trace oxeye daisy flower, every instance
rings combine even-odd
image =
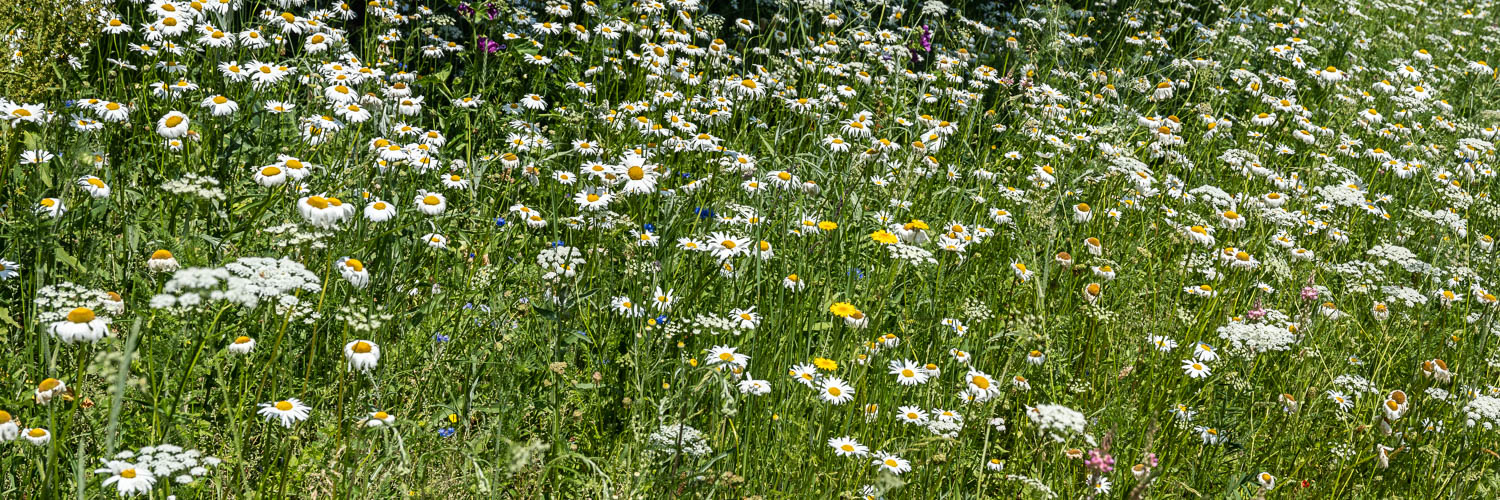
[[[209,110],[212,116],[228,116],[238,111],[239,107],[237,103],[221,95],[217,95],[203,99],[201,105],[202,107]]]
[[[150,255],[146,263],[148,270],[158,273],[167,273],[176,271],[180,267],[178,262],[170,251],[163,249],[158,249]]]
[[[435,233],[429,233],[422,236],[421,240],[426,242],[429,247],[436,249],[444,249],[447,247],[448,239],[443,235]]]
[[[1331,390],[1326,393],[1328,398],[1338,409],[1347,411],[1353,407],[1354,401],[1344,394],[1338,391]]]
[[[708,352],[709,365],[724,365],[742,368],[746,367],[749,360],[749,356],[735,352],[736,348],[725,346],[716,346]]]
[[[364,207],[363,214],[366,219],[372,222],[383,222],[394,218],[396,214],[396,210],[395,206],[382,200],[377,199]]]
[[[741,393],[757,396],[762,396],[771,393],[771,387],[769,381],[755,379],[747,374],[745,379],[739,382],[737,386]]]
[[[47,429],[41,428],[30,428],[21,433],[22,435],[28,442],[37,447],[45,446],[51,440],[51,434]]]
[[[1096,494],[1100,494],[1102,495],[1107,494],[1111,491],[1112,484],[1108,477],[1103,476],[1099,476],[1090,485]]]
[[[914,361],[908,360],[898,361],[892,360],[889,365],[889,373],[896,376],[898,384],[905,386],[919,385],[925,383],[928,379],[928,374]]]
[[[377,368],[380,357],[380,349],[378,345],[370,341],[364,340],[357,340],[347,343],[343,350],[350,370],[355,370],[363,372],[369,372]]]
[[[869,451],[868,447],[859,443],[850,436],[830,438],[827,444],[833,449],[835,454],[839,456],[846,456],[861,457],[867,455]]]
[[[255,344],[255,340],[248,336],[237,336],[227,348],[230,353],[242,355],[248,354],[253,351]]]
[[[676,302],[677,298],[674,293],[676,291],[670,289],[664,292],[659,286],[654,290],[652,303],[653,307],[659,311],[665,312],[670,311],[673,306]]]
[[[1046,357],[1041,351],[1033,350],[1028,353],[1027,358],[1027,363],[1038,366],[1042,365],[1045,361]]]
[[[294,423],[306,420],[310,415],[310,409],[295,398],[285,400],[274,402],[262,403],[257,413],[261,415],[270,421],[277,422],[289,429]]]
[[[97,316],[94,310],[86,307],[79,307],[73,309],[61,320],[52,323],[48,329],[59,340],[66,343],[93,343],[103,338],[108,332],[109,319]]]
[[[748,309],[742,309],[738,308],[734,309],[730,312],[730,322],[737,328],[745,330],[751,330],[757,327],[760,323],[762,317],[754,312],[755,306]]]
[[[1213,346],[1202,342],[1196,342],[1192,347],[1194,359],[1205,362],[1212,362],[1217,361],[1219,357]]]
[[[18,438],[20,434],[19,423],[14,420],[11,414],[3,410],[0,410],[0,443],[10,442]]]
[[[276,165],[269,165],[260,168],[253,174],[252,179],[255,183],[265,187],[272,187],[277,186],[285,182],[289,177],[285,170]]]
[[[55,378],[46,378],[40,382],[35,390],[34,395],[36,402],[41,405],[46,405],[56,396],[66,393],[68,389],[65,383]]]
[[[1226,438],[1219,429],[1203,426],[1198,426],[1197,431],[1203,444],[1208,445],[1214,445],[1223,442]]]
[[[357,259],[347,257],[342,257],[336,262],[336,266],[339,270],[343,278],[356,288],[365,288],[369,283],[370,277],[363,262]]]
[[[187,135],[189,127],[190,121],[186,114],[176,111],[170,111],[159,119],[157,123],[156,132],[164,138],[169,139],[181,138]]]
[[[746,238],[735,236],[720,232],[713,232],[707,240],[707,247],[709,252],[715,257],[722,261],[742,254],[750,250],[750,240]]]
[[[846,325],[852,328],[864,328],[868,326],[869,318],[861,311],[856,310],[848,316],[844,318]]]
[[[106,184],[98,177],[90,175],[78,178],[77,184],[81,188],[93,198],[98,199],[109,198],[111,191],[110,187]]]
[[[1034,274],[1034,272],[1029,270],[1026,265],[1017,261],[1013,261],[1010,265],[1013,272],[1020,281],[1024,282],[1029,281]]]
[[[1261,472],[1255,476],[1258,484],[1267,491],[1274,490],[1276,483],[1276,477],[1267,472]]]
[[[332,229],[349,218],[352,213],[353,207],[345,204],[336,197],[320,195],[314,195],[301,198],[297,204],[298,211],[309,224],[319,228]]]
[[[451,189],[466,189],[470,186],[468,180],[456,173],[449,174],[446,174],[441,177],[441,181],[444,186]]]
[[[62,200],[58,198],[43,198],[38,203],[34,209],[36,213],[53,218],[61,217],[67,210]]]
[[[582,210],[596,211],[605,210],[614,199],[614,195],[606,191],[602,191],[593,189],[581,191],[573,195],[573,200]]]
[[[840,405],[852,400],[856,391],[839,377],[828,376],[821,379],[820,398],[831,404]]]
[[[982,396],[978,399],[984,400],[999,395],[1000,391],[999,385],[994,383],[994,379],[984,372],[972,369],[965,375],[965,381],[970,391],[974,394]]]
[[[882,470],[889,472],[895,475],[899,475],[911,470],[910,462],[898,456],[882,451],[876,452],[871,464]]]
[[[901,406],[895,414],[896,418],[904,423],[916,425],[924,425],[929,419],[927,412],[919,407],[913,406]]]
[[[395,416],[384,411],[377,411],[369,414],[367,418],[364,418],[363,425],[371,428],[388,426],[394,423],[396,419]]]
[[[795,380],[810,388],[814,388],[819,378],[816,367],[810,364],[794,365],[789,371],[789,375]]]
[[[1087,283],[1082,290],[1082,294],[1086,302],[1092,304],[1096,302],[1102,295],[1102,286],[1097,283]]]
[[[643,316],[645,312],[644,308],[639,304],[633,301],[629,297],[623,296],[616,296],[611,301],[611,305],[614,310],[623,316],[630,318],[635,318]]]
[[[1183,366],[1182,366],[1184,373],[1194,379],[1208,377],[1211,373],[1210,368],[1204,362],[1195,360],[1182,360]]]
[[[120,496],[125,497],[143,494],[149,494],[153,488],[157,479],[149,464],[143,463],[139,465],[117,460],[105,461],[105,467],[95,470],[95,474],[110,474],[110,476],[102,481],[101,486],[114,486]]]
[[[418,211],[424,214],[434,216],[442,214],[446,209],[446,198],[440,193],[423,190],[419,190],[413,201]]]

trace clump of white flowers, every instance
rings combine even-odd
[[[1497,424],[1500,424],[1500,398],[1483,395],[1479,395],[1465,405],[1463,409],[1467,417],[1466,425],[1470,427],[1481,426],[1488,430],[1493,430]]]
[[[65,282],[55,285],[43,287],[37,290],[36,297],[33,301],[38,307],[38,321],[42,323],[50,323],[66,319],[70,312],[80,307],[98,310],[105,309],[108,304],[113,302],[107,292],[93,289],[69,282]]]
[[[572,247],[558,245],[543,250],[538,254],[537,262],[546,272],[543,276],[544,280],[555,282],[559,281],[563,278],[571,278],[576,277],[579,266],[586,263],[580,251]]]
[[[1277,311],[1271,310],[1257,313],[1264,315],[1256,321],[1243,320],[1233,321],[1217,329],[1219,338],[1226,340],[1234,350],[1243,352],[1247,358],[1252,358],[1257,354],[1269,351],[1285,351],[1300,340],[1300,336],[1296,332],[1295,325],[1287,321],[1285,315]]]
[[[653,452],[663,454],[663,458],[667,458],[677,455],[703,456],[713,452],[704,435],[696,429],[688,425],[679,423],[680,424],[664,425],[647,438]]]
[[[178,270],[163,288],[163,292],[151,298],[151,307],[158,309],[194,310],[206,304],[223,301],[249,308],[257,307],[263,300],[275,303],[280,311],[296,310],[299,301],[295,295],[298,291],[313,293],[321,291],[320,278],[296,261],[286,258],[247,257],[236,260],[220,268],[187,268]]]
[[[200,451],[169,444],[149,446],[135,451],[122,451],[107,459],[101,458],[103,466],[95,470],[95,474],[106,474],[110,476],[103,481],[103,486],[116,488],[121,496],[131,496],[139,494],[149,494],[158,481],[169,480],[179,485],[190,485],[209,475],[212,469],[223,462],[218,458],[203,455]]]
[[[1063,405],[1051,404],[1040,404],[1034,407],[1027,406],[1026,416],[1037,428],[1041,432],[1046,434],[1059,443],[1069,438],[1083,434],[1086,423],[1086,417],[1081,413]]]
[[[218,187],[220,183],[216,178],[188,173],[165,183],[161,186],[165,191],[175,194],[193,196],[212,202],[224,201],[225,196],[222,190]]]
[[[912,265],[931,264],[937,264],[932,252],[917,246],[900,243],[885,246],[891,259],[895,260],[904,261]]]

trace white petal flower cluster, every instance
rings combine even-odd
[[[295,294],[299,291],[313,293],[321,290],[320,278],[296,261],[286,258],[249,257],[236,260],[220,268],[185,268],[177,271],[164,286],[163,292],[151,298],[151,307],[159,309],[171,308],[193,310],[207,303],[224,301],[253,309],[266,299],[284,307],[290,302],[296,304]]]
[[[1026,415],[1039,431],[1048,435],[1058,442],[1062,442],[1069,438],[1083,434],[1086,423],[1086,417],[1081,413],[1063,405],[1051,404],[1040,404],[1034,407],[1028,405]]]

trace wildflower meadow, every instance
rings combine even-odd
[[[0,7],[0,361],[0,499],[799,498],[1500,498],[1500,216],[1495,169],[1500,120],[1500,9],[1493,0],[593,0],[23,0]]]

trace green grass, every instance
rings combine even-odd
[[[165,16],[159,4],[70,5],[103,11],[86,48],[61,44],[78,66],[11,32],[12,71],[55,71],[61,87],[4,89],[0,229],[0,282],[0,406],[20,433],[45,428],[51,439],[0,442],[0,498],[114,498],[123,469],[149,471],[142,448],[173,444],[222,461],[179,483],[190,463],[156,479],[150,498],[794,498],[875,496],[893,498],[1484,498],[1500,492],[1500,353],[1496,353],[1494,139],[1500,116],[1495,71],[1493,5],[1273,1],[1061,3],[953,2],[941,11],[913,2],[737,2],[678,14],[612,1],[569,5],[569,17],[523,1],[486,7],[443,3],[402,6],[400,22],[367,5],[365,23],[338,19],[335,5],[255,3],[177,20],[233,36],[281,34],[282,14],[319,23],[333,50],[308,49],[315,33],[286,34],[286,47],[214,46],[197,32],[167,37],[186,50],[177,56],[141,32]],[[338,74],[372,117],[362,122],[329,97]],[[109,324],[102,340],[68,342],[83,316],[84,307]],[[295,397],[310,415],[287,426],[258,412]],[[379,347],[378,368],[352,371],[346,351],[361,340]],[[644,21],[704,35],[651,55],[672,33],[640,33]],[[184,112],[190,132],[171,145],[158,122]],[[873,456],[841,457],[829,439],[851,437]],[[422,101],[419,112],[400,115],[401,81]],[[901,475],[871,465],[876,451],[900,457]],[[395,207],[395,217],[377,223],[364,214],[378,200]],[[440,143],[401,135],[398,123],[442,134]],[[382,160],[380,138],[420,157]],[[615,197],[600,211],[574,200],[607,191]],[[905,376],[889,364],[908,360],[937,369]],[[212,116],[214,95],[238,103],[232,115]],[[261,61],[289,75],[256,85]],[[107,102],[127,104],[128,121],[108,122]],[[652,68],[652,60],[692,65],[683,76]],[[463,46],[428,58],[429,37]],[[49,378],[66,384],[46,402],[36,394]],[[441,193],[444,211],[425,215],[427,192]],[[559,22],[564,35],[540,35],[531,22]],[[152,271],[165,249],[183,270]],[[904,406],[929,414],[926,424],[903,423]],[[239,82],[219,65],[236,63],[251,76]],[[587,39],[567,34],[574,22],[594,30]],[[682,238],[731,257],[681,248]],[[395,418],[386,426],[366,426],[377,411]],[[845,124],[866,115],[867,138]],[[112,16],[134,30],[106,34]],[[844,381],[833,404],[823,383]],[[592,176],[593,162],[613,165],[608,176]],[[851,145],[844,153],[824,142],[832,135]]]

